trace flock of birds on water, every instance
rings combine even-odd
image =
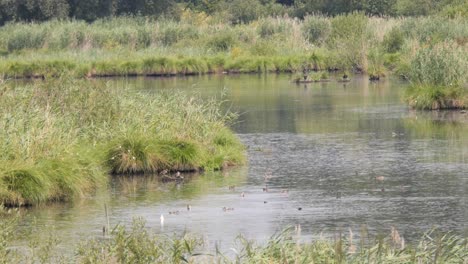
[[[264,176],[265,187],[261,188],[263,192],[269,192],[269,190],[267,182],[271,179],[272,175],[271,173],[267,172]],[[385,179],[385,177],[381,175],[377,176],[375,176],[374,179],[376,182],[383,183]],[[234,207],[222,207],[222,211],[226,212],[233,211],[234,211]],[[168,211],[169,215],[179,215],[181,211],[177,210],[173,210],[175,211]],[[288,196],[289,192],[289,189],[283,189],[279,192],[283,195]],[[163,214],[161,214],[160,217],[160,223],[162,227],[164,224],[165,219]],[[228,188],[229,191],[235,191],[236,187],[235,185],[229,185]],[[183,179],[183,175],[182,177],[179,171],[176,174],[176,179]],[[187,211],[191,211],[193,207],[189,204],[187,204],[186,207]],[[337,192],[336,194],[336,198],[339,199],[341,198],[341,192]],[[244,198],[245,196],[245,192],[241,192],[240,197]],[[302,207],[297,207],[297,211],[302,211]],[[385,189],[382,184],[381,192],[382,191],[384,193]],[[264,204],[269,203],[266,201],[264,201]],[[358,174],[358,172],[355,173]]]

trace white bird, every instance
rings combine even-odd
[[[164,218],[163,214],[161,214],[160,219],[161,226],[165,225],[164,224]]]

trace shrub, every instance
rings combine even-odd
[[[270,41],[264,40],[259,40],[251,46],[250,51],[252,55],[266,56],[271,55],[269,56],[274,55],[277,53],[276,49],[277,49],[275,45]]]
[[[258,26],[258,34],[263,38],[265,38],[280,34],[281,34],[290,30],[291,26],[292,19],[288,19],[287,17],[280,17],[276,18],[270,17],[269,17],[258,20],[259,25]]]
[[[411,60],[409,76],[411,81],[423,84],[427,84],[446,87],[451,86],[457,86],[467,82],[468,80],[468,58],[464,48],[450,42],[446,42],[432,47],[423,47],[417,51],[415,57]]]
[[[43,31],[34,27],[35,28],[30,28],[25,25],[21,29],[14,31],[13,34],[8,37],[7,48],[9,52],[17,51],[25,49],[38,49],[43,47],[46,37],[46,33]]]
[[[384,36],[384,39],[382,44],[386,52],[393,53],[400,51],[404,43],[404,37],[403,33],[399,28],[395,27],[388,33]]]
[[[242,23],[247,23],[256,19],[263,15],[264,11],[264,7],[262,5],[259,0],[234,0],[225,2],[221,7],[227,10],[230,15],[230,21],[237,24]]]
[[[304,19],[303,26],[302,28],[304,36],[309,42],[319,45],[326,42],[330,34],[332,29],[330,19],[319,15],[314,15],[312,16],[306,16]]]
[[[210,38],[209,39],[207,43],[207,47],[215,51],[228,51],[236,43],[236,39],[233,33],[229,31],[225,31],[217,33]]]

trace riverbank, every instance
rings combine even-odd
[[[454,263],[464,263],[468,262],[467,247],[467,239],[458,235],[433,231],[425,233],[420,240],[412,243],[407,241],[393,226],[388,234],[371,238],[364,227],[359,234],[354,234],[351,230],[336,234],[334,238],[324,237],[305,242],[301,237],[301,227],[290,228],[272,236],[265,242],[260,243],[248,239],[242,235],[238,236],[235,246],[229,252],[218,249],[208,249],[201,237],[191,234],[186,234],[179,236],[164,236],[148,228],[143,219],[135,219],[130,229],[120,225],[113,227],[109,233],[104,229],[103,238],[99,238],[83,241],[74,248],[74,256],[65,255],[58,251],[61,242],[54,235],[53,231],[46,237],[36,237],[31,231],[29,235],[31,243],[27,246],[13,247],[13,232],[17,224],[17,218],[8,215],[6,220],[1,220],[0,245],[0,261],[10,263],[36,262],[34,261],[61,263],[146,263],[150,262],[165,263],[273,263],[360,263],[364,262],[377,263],[425,263],[429,262]]]
[[[203,101],[199,98],[185,96],[181,94],[143,94],[127,89],[117,91],[111,87],[90,82],[63,78],[46,82],[38,82],[28,85],[11,85],[7,82],[1,86],[0,108],[2,132],[0,130],[0,204],[7,206],[33,205],[51,201],[68,201],[91,194],[96,188],[105,184],[109,173],[120,174],[159,173],[208,170],[217,170],[231,165],[242,164],[245,160],[243,147],[238,138],[226,126],[236,115],[221,112],[219,101]]]
[[[118,76],[163,76],[217,73],[250,73],[318,71],[322,70],[366,73],[375,81],[394,73],[407,79],[417,86],[431,85],[443,90],[457,88],[458,92],[449,94],[448,100],[462,101],[450,107],[465,108],[467,104],[465,97],[468,72],[467,59],[468,20],[463,17],[448,18],[444,17],[392,18],[369,17],[360,12],[329,17],[318,15],[307,16],[302,19],[283,17],[266,17],[244,24],[232,24],[215,20],[209,16],[189,12],[178,21],[137,17],[120,17],[96,21],[90,24],[78,21],[50,21],[39,24],[9,24],[0,28],[0,73],[6,78],[53,78],[64,75],[84,78]],[[414,103],[418,99],[409,99],[409,105],[419,109],[432,109],[435,104],[442,110],[445,104],[438,104],[433,100],[424,104]],[[436,63],[431,57],[445,47],[443,63]],[[448,83],[442,83],[432,78],[432,76],[451,76]]]

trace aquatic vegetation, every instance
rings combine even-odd
[[[309,15],[300,20],[288,17],[267,17],[244,24],[224,24],[205,14],[195,27],[192,15],[182,18],[178,21],[137,17],[119,17],[96,21],[90,24],[78,21],[49,21],[38,24],[9,24],[0,28],[0,49],[4,54],[0,64],[0,73],[10,77],[54,77],[62,75],[81,77],[194,74],[219,73],[224,71],[244,73],[257,72],[296,72],[304,63],[314,70],[342,70],[380,73],[399,68],[399,74],[407,76],[409,68],[399,67],[400,61],[407,62],[424,43],[432,45],[449,40],[461,46],[466,45],[467,28],[465,19],[458,17],[450,19],[436,17],[430,18],[388,18],[368,17],[363,13],[350,13],[331,17],[320,15]],[[373,53],[379,49],[386,63],[375,64]],[[397,57],[402,60],[389,60]]]
[[[179,94],[160,94],[151,96],[126,89],[119,90],[85,81],[69,79],[41,82],[23,86],[11,86],[7,83],[1,86],[0,109],[0,123],[4,129],[0,131],[0,203],[10,206],[36,204],[51,201],[66,201],[92,193],[98,187],[107,181],[107,172],[118,174],[153,173],[166,169],[174,171],[208,170],[221,169],[227,164],[240,164],[245,161],[242,143],[224,126],[235,116],[220,112],[220,102],[214,101],[207,102],[195,97],[189,97]]]
[[[85,78],[112,76],[164,76],[221,73],[265,73],[274,72],[301,73],[303,69],[317,71],[342,71],[367,73],[372,81],[392,73],[395,73],[411,81],[414,87],[406,92],[405,99],[410,106],[420,109],[461,108],[466,107],[466,91],[464,87],[467,65],[460,62],[466,60],[467,28],[466,19],[459,16],[448,19],[444,17],[394,18],[369,17],[362,13],[351,13],[330,17],[317,14],[309,15],[300,20],[286,16],[260,18],[246,23],[227,24],[208,15],[198,16],[188,12],[178,21],[137,17],[120,17],[96,21],[90,24],[77,21],[49,21],[38,24],[8,24],[0,29],[0,50],[3,54],[0,63],[0,74],[6,78],[43,78],[48,79],[63,76]],[[155,142],[146,142],[151,148],[143,160],[126,160],[123,154],[113,159],[116,171],[124,171],[118,168],[127,164],[131,171],[154,172],[161,166],[175,169],[176,157],[171,164],[168,159],[162,159]],[[309,81],[317,81],[328,78],[315,73],[308,77]],[[210,162],[209,167],[222,167],[222,162]],[[198,162],[188,167],[194,169],[208,163]]]
[[[413,85],[406,92],[406,99],[412,107],[420,109],[465,108],[468,104],[467,100],[468,96],[468,92],[464,86],[468,81],[468,69],[466,48],[451,42],[446,42],[434,46],[421,48],[412,59],[410,63],[409,77]]]
[[[147,227],[145,221],[140,218],[135,218],[129,228],[119,224],[111,229],[109,234],[104,233],[105,239],[97,238],[83,241],[75,247],[75,256],[61,255],[58,250],[60,243],[52,234],[47,238],[30,237],[37,242],[29,244],[27,248],[33,254],[20,254],[18,247],[11,247],[14,243],[12,238],[15,226],[18,222],[18,217],[13,213],[0,221],[0,262],[19,263],[29,260],[45,262],[76,263],[146,263],[150,262],[163,263],[364,263],[428,263],[432,262],[443,263],[464,263],[468,260],[467,239],[459,235],[432,230],[424,234],[419,241],[407,243],[402,235],[393,227],[389,230],[389,234],[385,236],[376,236],[373,240],[363,231],[359,238],[350,231],[337,234],[335,238],[323,237],[309,241],[301,240],[300,227],[286,229],[270,237],[266,242],[258,243],[241,235],[237,239],[234,248],[230,249],[231,253],[224,252],[218,248],[210,250],[199,236],[191,234],[174,235],[170,236],[157,234]]]

